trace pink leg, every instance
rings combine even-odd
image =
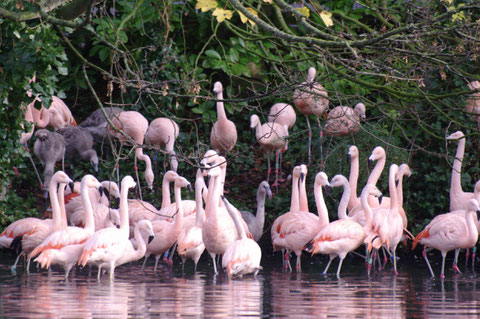
[[[305,115],[307,123],[308,131],[308,164],[310,164],[311,156],[311,144],[312,134],[311,127],[309,121],[309,119],[307,115]]]
[[[270,161],[270,157],[268,154],[267,161],[267,182],[270,182],[269,177],[270,179],[271,170]]]

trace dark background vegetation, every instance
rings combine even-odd
[[[366,104],[367,117],[357,135],[338,138],[322,136],[315,120],[311,119],[313,131],[312,157],[307,178],[310,206],[314,212],[313,183],[315,173],[324,170],[330,178],[339,173],[348,176],[347,152],[350,145],[357,145],[360,152],[359,193],[368,176],[367,159],[374,147],[381,144],[387,151],[387,167],[393,163],[408,163],[414,174],[404,182],[404,206],[408,215],[410,230],[415,234],[436,214],[448,211],[451,168],[457,143],[446,144],[445,136],[461,129],[468,138],[462,173],[463,190],[471,192],[480,175],[478,160],[480,138],[475,120],[465,109],[465,101],[472,92],[467,87],[468,82],[480,79],[479,36],[480,6],[477,1],[434,1],[340,0],[333,1],[312,0],[299,3],[288,1],[218,1],[217,7],[232,11],[232,18],[219,23],[210,11],[195,9],[196,1],[145,0],[141,1],[65,1],[5,0],[0,5],[0,181],[6,191],[5,198],[0,203],[0,223],[2,227],[21,217],[41,215],[44,204],[38,182],[28,158],[29,154],[19,142],[23,118],[19,105],[30,101],[25,92],[31,88],[48,106],[51,94],[63,98],[79,123],[100,106],[119,106],[127,110],[138,110],[149,120],[159,117],[171,117],[179,124],[181,132],[175,147],[180,157],[179,173],[193,182],[196,166],[203,153],[209,149],[209,133],[216,116],[213,82],[223,82],[228,117],[236,124],[239,135],[236,147],[228,155],[227,195],[239,208],[254,211],[256,187],[266,176],[266,161],[249,129],[249,116],[258,113],[264,122],[270,107],[277,102],[292,102],[293,89],[306,79],[306,70],[312,65],[317,68],[317,79],[328,91],[331,106]],[[294,166],[307,162],[307,134],[305,117],[297,113],[297,122],[290,133],[288,150],[283,157],[282,177],[286,178]],[[267,227],[277,215],[288,211],[291,189],[287,180],[266,207]],[[114,178],[115,154],[97,144],[102,159],[97,176],[99,180]],[[163,175],[163,154],[158,153],[154,194],[143,192],[145,199],[160,207],[160,186]],[[86,173],[92,173],[89,164],[80,162],[72,168],[67,165],[67,173],[78,181]],[[326,197],[330,218],[336,218],[336,209],[341,193],[335,191]],[[122,175],[133,174],[133,153],[120,162]],[[322,9],[331,12],[334,25],[328,28],[320,16]],[[379,182],[380,190],[388,194],[386,168]],[[244,12],[255,24],[241,22],[239,12]],[[311,14],[306,18],[298,12],[305,5]],[[247,13],[245,8],[254,8],[259,18]],[[37,82],[28,83],[35,73]],[[128,156],[129,149],[124,149],[122,156]],[[48,5],[59,5],[50,11]]]

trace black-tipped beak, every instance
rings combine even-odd
[[[100,195],[100,197],[102,197],[105,191],[103,186],[99,186],[98,190]]]
[[[106,189],[104,187],[104,193],[107,198],[110,198],[110,192]]]
[[[68,187],[69,187],[71,192],[73,193],[74,191],[74,182],[70,182],[69,184],[68,182]]]
[[[256,130],[255,132],[255,128],[251,128],[250,132],[252,136],[255,136]]]
[[[153,193],[153,188],[147,187],[146,191],[148,191],[146,192],[150,194]]]
[[[300,175],[301,179],[301,182],[303,182],[305,177],[305,173],[302,172]]]
[[[120,198],[115,198],[114,202],[115,206],[115,207],[119,207],[120,203]]]
[[[95,173],[98,173],[98,164],[92,164],[92,165],[94,169]]]
[[[379,204],[381,204],[383,197],[383,195],[379,196]]]
[[[477,219],[480,219],[480,210],[478,210],[476,211],[477,217]]]
[[[120,229],[120,225],[118,225],[114,226],[118,229]]]
[[[373,160],[369,159],[368,162],[368,169],[371,170],[374,162]]]
[[[395,186],[398,187],[399,182],[398,178],[396,181],[395,179]]]
[[[226,200],[224,195],[221,195],[221,198],[224,202]]]
[[[151,235],[148,237],[148,244],[149,244],[153,241],[154,237],[155,236]]]
[[[189,193],[193,193],[193,190],[191,184],[189,184],[188,183],[187,188],[189,192]]]
[[[326,195],[329,195],[330,191],[331,193],[332,187],[330,185],[326,185],[325,187],[325,191]]]
[[[350,164],[351,162],[351,154],[348,154],[347,157],[347,163]]]

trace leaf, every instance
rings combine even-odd
[[[296,8],[296,9],[300,14],[307,18],[310,16],[310,11],[307,7],[303,6],[304,7]]]
[[[453,0],[442,0],[442,2],[444,2],[450,5],[451,4],[453,3]]]
[[[58,70],[59,74],[64,75],[68,75],[68,71],[67,67],[59,67]]]
[[[332,13],[327,11],[322,11],[320,14],[320,16],[324,23],[327,27],[333,26]]]
[[[222,59],[219,53],[214,50],[210,49],[205,51],[205,54],[209,57],[216,58],[214,59],[220,60]]]
[[[221,8],[216,8],[212,14],[212,15],[216,17],[217,21],[218,22],[220,23],[224,21],[225,19],[230,20],[233,15],[233,12],[230,10],[225,10]]]
[[[268,3],[272,4],[273,3],[272,0],[264,0],[262,1]]]
[[[255,26],[255,22],[247,18],[243,13],[239,11],[240,12],[238,12],[240,16],[241,22],[245,24],[247,21],[253,26]],[[251,8],[247,8],[248,11],[257,17],[258,17],[258,13],[253,9]]]
[[[201,9],[201,12],[206,12],[217,7],[218,5],[217,1],[213,0],[197,0],[197,2],[195,6],[195,9]]]

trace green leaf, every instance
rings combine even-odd
[[[59,74],[64,75],[68,75],[68,68],[66,67],[59,67],[58,70]]]
[[[211,50],[206,50],[205,53],[208,57],[215,58],[219,60],[221,60],[222,59],[219,53],[214,50],[209,49]]]

